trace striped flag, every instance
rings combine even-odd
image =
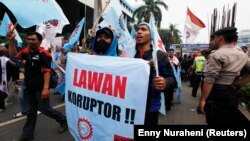
[[[198,36],[199,32],[202,28],[205,28],[205,24],[196,16],[191,12],[189,8],[187,8],[187,14],[185,26],[185,39],[186,43],[193,43],[197,36]]]

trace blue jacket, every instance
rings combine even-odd
[[[167,53],[163,53],[165,52],[159,50],[157,53],[158,62],[159,74],[161,76],[165,78],[167,84],[167,88],[163,91],[166,95],[168,89],[174,88],[177,85],[176,80],[174,75],[173,70],[169,61]],[[153,82],[152,82],[156,75],[156,70],[155,72],[154,66],[150,66],[150,74],[148,92],[148,96],[147,103],[146,112],[155,112],[160,110],[161,104],[161,91],[156,90],[154,87]],[[153,50],[151,46],[151,49],[145,52],[144,52],[143,56],[140,56],[140,53],[137,47],[136,46],[136,51],[135,58],[141,58],[148,61],[152,59],[152,54]]]

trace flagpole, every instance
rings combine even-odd
[[[86,4],[86,0],[85,1],[84,14],[87,22],[86,11],[86,7],[87,9]],[[84,37],[86,34],[86,22],[84,25]]]
[[[186,15],[184,27],[184,35],[183,37],[185,41],[184,43],[187,44],[186,36],[186,32],[185,31],[186,31],[186,27],[187,17],[187,12],[186,10]],[[188,6],[187,9],[188,11]]]
[[[184,40],[184,44],[187,44],[186,35],[186,28],[187,16],[187,12],[186,15],[184,26],[184,36],[183,37],[185,41]],[[185,45],[181,45],[181,48],[185,47],[183,46]],[[188,52],[190,52],[190,49],[188,49]],[[188,11],[188,6],[187,9]]]
[[[18,24],[18,22],[16,22],[13,26],[11,30],[9,31],[13,32],[16,28]]]
[[[159,75],[158,60],[157,55],[157,51],[154,40],[153,41],[153,45],[152,43],[153,49],[153,51],[152,56],[155,69],[156,73],[156,77],[160,76]],[[155,23],[152,21],[152,17],[154,20],[154,16],[151,11],[150,15],[151,13],[150,18],[150,19],[149,23],[154,25],[155,27]]]
[[[104,8],[103,8],[101,13],[100,14],[100,15],[95,21],[91,29],[91,30],[95,30],[96,27],[98,23],[101,18],[103,13],[107,7],[109,5],[110,1],[108,1]],[[89,32],[86,37],[86,40],[89,36],[90,38]]]

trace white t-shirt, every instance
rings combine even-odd
[[[7,83],[7,74],[6,65],[9,60],[10,59],[4,56],[3,56],[1,57],[0,58],[0,62],[1,60],[0,66],[1,64],[0,69],[1,69],[0,71],[1,75],[0,82],[0,91],[5,92],[7,94],[8,94]]]

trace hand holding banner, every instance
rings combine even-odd
[[[76,140],[98,140],[107,141],[119,139],[133,139],[133,124],[144,124],[146,104],[149,73],[149,66],[147,62],[140,59],[123,58],[115,57],[109,57],[68,53],[68,61],[66,69],[66,90],[65,97],[67,118],[70,131]]]

